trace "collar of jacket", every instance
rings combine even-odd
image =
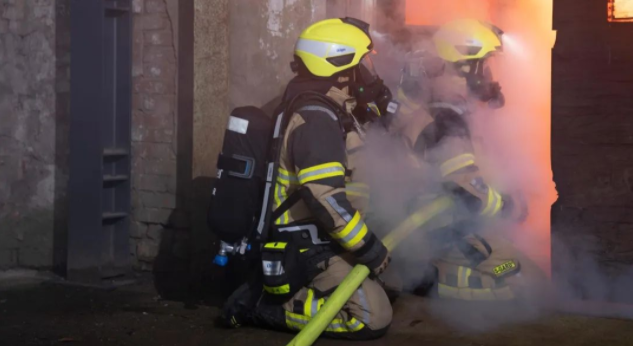
[[[340,105],[345,107],[346,110],[350,115],[356,106],[357,102],[355,98],[348,95],[348,93],[336,87],[332,86],[326,94],[326,96],[330,98]]]

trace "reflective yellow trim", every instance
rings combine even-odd
[[[372,110],[380,117],[381,115],[381,113],[378,107],[375,103],[372,102],[367,104],[367,106]]]
[[[344,238],[349,235],[349,234],[354,228],[358,223],[360,221],[361,217],[359,212],[356,212],[353,218],[348,223],[343,230],[337,233],[333,233],[331,236],[336,239],[340,239]]]
[[[364,328],[364,324],[358,320],[352,317],[349,321],[345,322],[341,319],[334,319],[326,329],[326,331],[331,332],[355,332],[359,331]]]
[[[343,243],[343,247],[349,250],[353,248],[357,245],[358,245],[361,240],[366,236],[368,231],[367,227],[364,223],[360,231],[356,236],[349,241],[345,243]]]
[[[502,198],[500,194],[493,189],[489,187],[488,190],[488,196],[486,206],[481,213],[481,215],[493,216],[497,214],[500,210],[502,206]]]
[[[371,197],[369,192],[370,190],[368,185],[363,183],[353,183],[351,182],[346,184],[346,195],[349,196],[353,196],[367,198]]]
[[[306,316],[313,316],[315,315],[317,311],[313,311],[313,307],[314,293],[312,289],[308,289],[306,301],[304,303],[304,312]]]
[[[364,222],[362,221],[360,213],[357,211],[354,216],[343,229],[339,232],[330,234],[332,237],[338,240],[341,245],[347,250],[349,250],[353,248],[364,238],[368,231],[366,226]]]
[[[457,287],[463,288],[464,287],[469,287],[469,278],[472,272],[471,268],[460,266],[458,268],[458,272],[457,276],[458,278]]]
[[[318,312],[322,306],[324,304],[325,300],[324,298],[318,299],[315,298],[314,291],[313,289],[308,289],[307,294],[306,300],[304,303],[304,314],[307,316],[315,316]]]
[[[312,181],[338,176],[345,176],[345,168],[341,163],[337,162],[331,162],[307,168],[300,171],[298,176],[300,184],[305,184]]]
[[[303,253],[309,251],[309,249],[300,249],[300,253]]]
[[[269,293],[272,294],[286,294],[290,292],[290,288],[289,284],[286,284],[281,286],[275,287],[263,286],[264,290]]]
[[[285,242],[272,242],[270,243],[266,243],[264,246],[264,248],[271,249],[285,249],[287,245],[287,243]]]
[[[362,322],[352,317],[349,321],[346,322],[341,319],[335,319],[330,323],[326,329],[327,332],[356,332],[362,330],[365,326]],[[301,330],[310,322],[311,318],[310,316],[306,316],[286,311],[285,314],[286,320],[286,324],[290,329],[295,330]]]
[[[286,324],[290,329],[295,330],[302,330],[305,325],[307,325],[310,320],[310,318],[302,315],[293,313],[287,311],[285,312],[286,320]]]
[[[443,178],[459,170],[464,168],[475,164],[475,155],[468,153],[462,154],[448,160],[441,164],[440,168]]]
[[[495,191],[494,192],[496,195],[496,202],[491,214],[494,216],[495,215],[500,211],[503,205],[503,201],[501,195]]]
[[[298,178],[297,178],[296,174],[293,173],[281,168],[277,169],[279,170],[278,174],[277,181],[287,186],[291,185],[295,185],[299,184]]]
[[[274,207],[275,209],[279,208],[283,202],[287,199],[287,187],[278,182],[275,186],[274,197],[274,202],[275,200]],[[289,223],[289,210],[286,210],[275,222],[276,225],[284,225]]]

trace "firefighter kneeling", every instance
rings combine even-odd
[[[457,20],[440,27],[433,37],[433,51],[411,56],[404,69],[397,96],[402,106],[399,117],[394,123],[390,131],[400,134],[405,144],[420,160],[437,167],[445,188],[460,198],[471,215],[477,216],[478,221],[460,219],[465,213],[450,221],[450,225],[435,232],[438,236],[432,243],[435,249],[440,248],[433,261],[437,277],[433,280],[439,297],[467,300],[509,300],[515,298],[522,285],[520,271],[527,266],[532,273],[536,266],[525,258],[518,259],[520,252],[491,228],[492,218],[503,218],[521,222],[527,217],[525,203],[518,199],[501,193],[485,182],[478,167],[467,119],[473,107],[484,105],[494,108],[502,107],[505,102],[499,83],[495,82],[486,64],[488,59],[502,48],[501,30],[489,24],[474,20]],[[430,92],[424,93],[420,85],[425,82],[430,86]]]
[[[366,264],[375,274],[380,274],[391,261],[385,245],[366,227],[359,205],[365,204],[366,188],[358,179],[359,171],[355,154],[363,145],[363,127],[375,117],[375,112],[385,112],[392,95],[375,72],[369,56],[373,45],[367,24],[354,18],[322,20],[307,28],[300,36],[296,45],[293,69],[297,74],[287,87],[283,102],[293,110],[284,118],[280,113],[274,135],[280,140],[272,212],[269,236],[262,248],[263,275],[240,287],[229,299],[224,308],[223,319],[231,327],[247,324],[283,330],[300,331],[312,318],[356,263]],[[352,339],[369,339],[384,336],[392,320],[392,308],[382,286],[367,278],[326,329],[325,336]],[[300,96],[306,94],[310,96],[305,102]]]

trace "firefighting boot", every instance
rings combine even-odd
[[[223,307],[221,318],[222,323],[229,328],[238,328],[241,326],[250,324],[251,316],[258,302],[262,295],[263,289],[261,282],[246,282],[236,289],[227,300]]]

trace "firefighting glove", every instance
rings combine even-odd
[[[373,275],[378,276],[384,272],[388,267],[391,261],[391,257],[389,253],[387,253],[380,264],[377,267],[371,268]]]

